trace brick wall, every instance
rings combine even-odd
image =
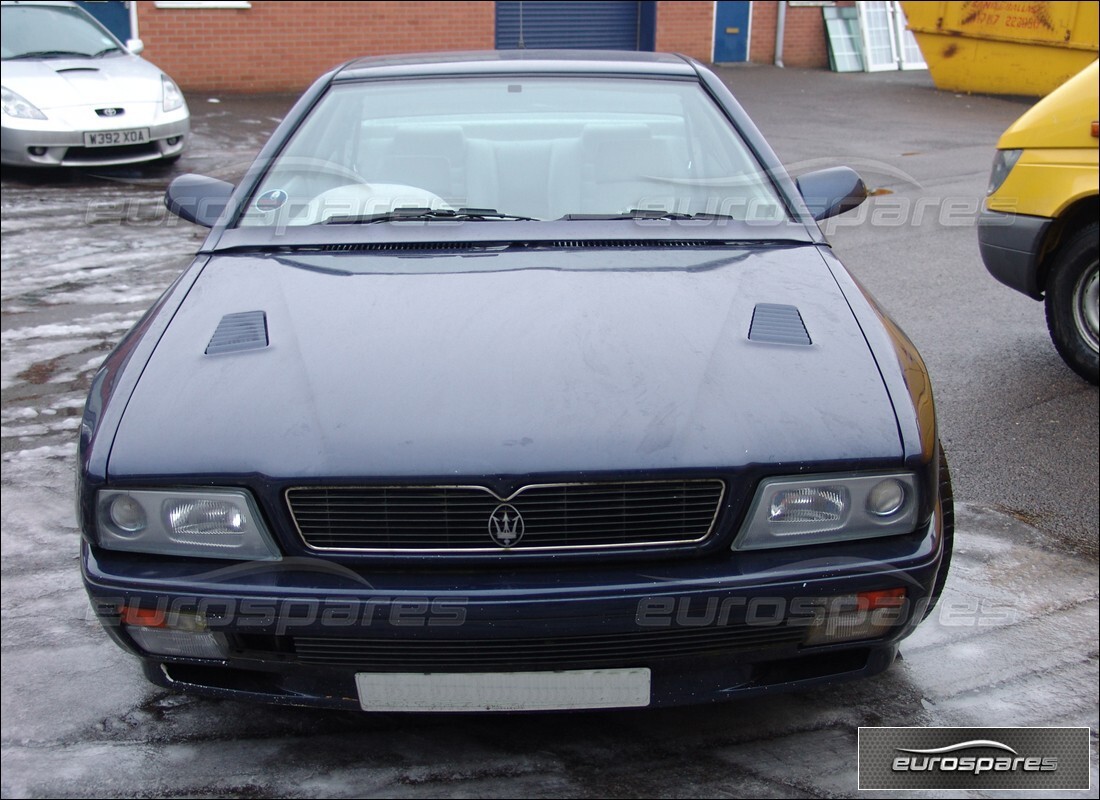
[[[146,44],[146,56],[169,74],[187,91],[239,92],[301,91],[326,70],[355,56],[430,51],[493,49],[496,5],[489,0],[334,2],[323,0],[253,0],[249,9],[186,9],[158,8],[152,0],[138,2],[139,34]],[[714,3],[709,0],[661,0],[657,2],[656,47],[657,51],[680,52],[709,63],[713,53]],[[821,8],[787,7],[784,63],[798,67],[827,67],[828,60]],[[753,1],[750,61],[773,62],[777,2]]]
[[[788,6],[785,19],[785,31],[783,47],[783,61],[786,66],[797,67],[828,67],[827,43],[822,11],[821,7],[796,7]],[[750,62],[773,63],[775,55],[775,39],[778,2],[755,0],[752,8],[750,52]],[[851,2],[841,2],[836,5],[851,5]]]
[[[464,2],[457,0],[433,2],[343,2],[276,0],[253,0],[249,9],[163,9],[148,1],[138,3],[139,35],[146,44],[145,56],[170,75],[186,90],[244,92],[300,91],[328,69],[355,56],[426,51],[493,49],[496,10],[493,2]]]
[[[691,56],[705,62],[710,62],[713,54],[714,2],[697,2],[693,0],[661,0],[657,4],[655,49],[659,52],[676,52]]]

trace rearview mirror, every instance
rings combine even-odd
[[[142,40],[137,38],[126,39],[126,48],[132,55],[140,55],[144,49],[144,45]]]
[[[207,227],[212,227],[217,223],[224,213],[230,197],[235,187],[227,182],[204,176],[189,174],[177,177],[169,184],[165,196],[165,204],[168,210],[187,221]]]
[[[860,205],[868,195],[867,187],[859,175],[849,167],[833,167],[804,174],[796,179],[796,184],[814,219],[818,221],[841,214]]]

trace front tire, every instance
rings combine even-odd
[[[1046,293],[1046,314],[1049,331],[1056,348],[1065,362],[1084,379],[1095,385],[1100,381],[1100,345],[1098,299],[1100,295],[1100,281],[1098,277],[1098,243],[1100,224],[1094,222],[1079,230],[1064,243],[1054,256]]]

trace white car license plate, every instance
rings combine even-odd
[[[492,673],[356,673],[356,682],[362,710],[385,712],[449,712],[589,709],[643,707],[650,704],[650,670],[645,668],[546,672]]]
[[[142,144],[149,142],[149,129],[132,129],[126,130],[91,132],[84,132],[84,146],[91,148],[96,147],[119,146]]]

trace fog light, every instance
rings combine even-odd
[[[205,616],[194,612],[169,612],[162,608],[143,608],[136,606],[121,606],[118,611],[121,619],[127,626],[165,628],[186,632],[201,632],[207,630],[207,624]]]
[[[151,654],[160,655],[223,660],[228,655],[223,637],[207,630],[206,618],[198,613],[180,612],[168,612],[161,608],[147,609],[134,606],[119,608],[121,619],[127,631],[140,648]]]
[[[907,620],[908,606],[905,589],[899,588],[879,590],[819,599],[817,605],[818,611],[809,627],[809,631],[804,643],[807,646],[831,644],[883,637],[893,628]]]
[[[47,148],[43,146],[33,146],[28,148],[29,155],[41,157],[47,154]]]
[[[173,146],[179,143],[181,137],[177,136],[173,136],[175,137],[170,137],[165,140],[167,145]]]
[[[168,656],[224,660],[227,656],[227,650],[219,636],[209,631],[196,632],[161,628],[127,626],[127,631],[140,648],[150,654]]]

